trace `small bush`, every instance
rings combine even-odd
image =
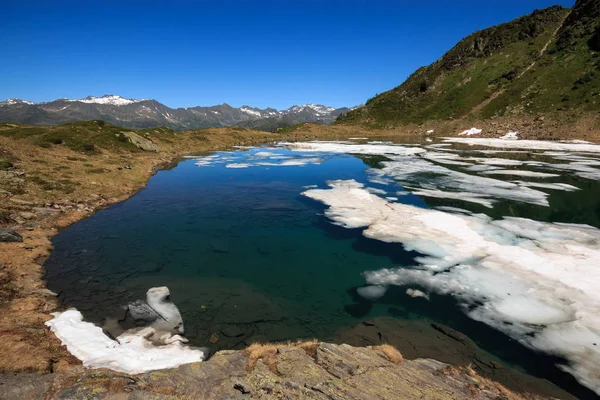
[[[87,143],[82,145],[82,149],[87,152],[92,152],[96,150],[95,144]]]

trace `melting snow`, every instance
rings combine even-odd
[[[482,214],[461,215],[420,208],[400,203],[392,203],[368,192],[360,183],[351,180],[329,182],[330,189],[315,189],[304,191],[304,195],[330,206],[324,213],[334,224],[349,228],[365,228],[363,236],[381,241],[402,243],[406,250],[415,250],[423,255],[415,259],[419,266],[411,269],[400,268],[366,272],[365,277],[369,285],[417,285],[431,291],[454,296],[465,306],[464,310],[472,318],[493,326],[530,347],[567,358],[570,364],[561,367],[572,374],[583,384],[600,393],[600,379],[597,372],[600,361],[600,347],[594,345],[600,342],[600,242],[600,230],[586,225],[538,222],[528,219],[509,217],[495,221]]]
[[[510,131],[504,135],[500,137],[499,138],[499,139],[508,140],[517,140],[519,139],[518,134],[519,134],[518,132]]]
[[[461,135],[466,135],[468,136],[480,134],[482,131],[482,129],[480,129],[473,127],[473,128],[466,130],[458,134]]]
[[[126,373],[135,374],[158,369],[173,368],[183,364],[203,361],[206,356],[203,351],[184,345],[178,340],[165,345],[157,346],[152,344],[143,337],[138,335],[125,333],[114,340],[105,335],[101,328],[89,322],[85,322],[81,313],[74,309],[59,313],[53,313],[54,318],[46,323],[70,353],[82,361],[84,366],[95,368],[105,368]]]

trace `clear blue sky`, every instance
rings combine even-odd
[[[135,98],[153,98],[171,107],[220,104],[226,102],[234,106],[246,104],[261,107],[286,108],[294,104],[319,103],[340,107],[360,104],[373,95],[398,85],[418,67],[433,62],[462,38],[473,32],[554,4],[572,6],[574,0],[422,0],[418,1],[382,0],[211,1],[39,0],[0,0],[0,99],[16,97],[38,102],[64,97],[79,98],[91,95],[115,94]]]

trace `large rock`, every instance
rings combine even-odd
[[[0,242],[22,242],[23,240],[22,236],[14,230],[12,229],[6,228],[2,228],[4,229],[0,229]]]
[[[159,152],[159,148],[156,144],[149,140],[141,136],[134,132],[122,132],[123,135],[127,137],[130,142],[139,148],[145,151]]]
[[[86,370],[82,368],[54,375],[52,379],[37,380],[28,385],[22,385],[13,377],[0,377],[0,398],[35,398],[58,399],[169,399],[173,398],[214,399],[311,399],[334,400],[404,399],[428,399],[451,400],[472,398],[481,399],[516,399],[520,398],[471,372],[450,368],[447,364],[428,359],[419,359],[396,364],[388,361],[384,353],[376,349],[321,343],[311,348],[282,345],[266,356],[251,364],[244,351],[221,351],[208,361],[184,365],[175,369],[156,371],[133,376],[104,370]],[[542,398],[534,395],[528,395],[532,399]]]

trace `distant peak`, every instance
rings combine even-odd
[[[69,100],[66,101],[89,103],[99,104],[114,105],[119,106],[131,104],[146,100],[146,99],[139,100],[135,99],[129,99],[116,95],[104,95],[101,97],[89,96],[83,99]]]
[[[29,101],[15,98],[11,98],[4,101],[0,102],[1,105],[7,105],[24,104],[31,105],[35,103]]]

